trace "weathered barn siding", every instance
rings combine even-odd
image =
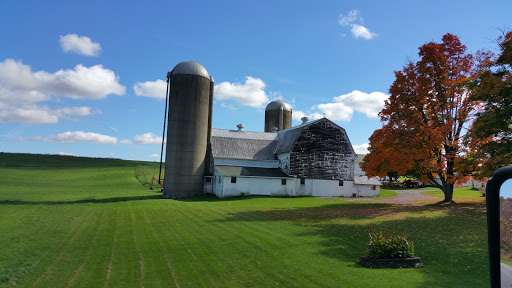
[[[311,124],[303,128],[290,153],[290,169],[289,174],[299,177],[321,179],[353,180],[354,174],[354,168],[355,154],[344,129],[326,119]]]
[[[290,170],[290,153],[281,153],[283,154],[278,154],[277,156],[279,163],[279,168],[286,173],[289,174]]]

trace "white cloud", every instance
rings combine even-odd
[[[57,155],[66,156],[77,156],[71,153],[62,152],[58,152]]]
[[[162,79],[158,79],[154,81],[139,82],[135,83],[133,87],[134,91],[137,96],[143,96],[155,98],[160,99],[165,99],[165,96],[167,88],[166,89],[167,84],[166,81],[160,80]]]
[[[148,157],[153,158],[160,158],[160,154],[152,154],[148,155]]]
[[[325,103],[316,105],[310,108],[313,110],[317,110],[318,112],[307,114],[302,111],[294,111],[292,115],[293,119],[300,120],[301,117],[306,116],[311,120],[319,119],[325,117],[326,117],[332,120],[350,121],[355,111],[363,113],[370,118],[377,118],[379,113],[384,106],[384,102],[389,96],[380,92],[365,93],[357,90],[351,92],[334,98],[332,103]]]
[[[359,19],[358,14],[359,16],[359,11],[357,10],[352,10],[348,12],[347,15],[340,14],[339,17],[340,18],[338,23],[342,26],[347,26],[351,24],[355,21]]]
[[[369,153],[368,149],[369,145],[369,143],[363,143],[365,144],[357,145],[352,145],[354,150],[355,150],[356,154],[367,154]]]
[[[105,68],[101,65],[86,67],[80,64],[76,66],[73,70],[60,70],[54,73],[50,73],[43,71],[32,72],[31,67],[13,59],[7,59],[3,62],[0,62],[0,85],[5,89],[12,91],[18,90],[33,93],[40,98],[41,94],[46,95],[54,95],[78,99],[99,99],[104,98],[110,94],[114,94],[121,95],[125,93],[125,87],[118,83],[119,77],[111,70]]]
[[[76,34],[69,34],[64,36],[60,35],[60,45],[64,52],[72,52],[83,55],[88,56],[98,56],[101,50],[101,45],[98,43],[92,42],[90,38],[85,36],[79,36]]]
[[[5,122],[21,122],[26,123],[49,124],[58,123],[58,116],[50,112],[43,109],[33,109],[17,108],[12,109],[0,109],[0,123]]]
[[[76,99],[101,99],[110,94],[116,94],[121,95],[125,93],[125,87],[118,83],[118,77],[113,71],[103,68],[100,64],[88,68],[78,64],[73,70],[60,70],[54,73],[42,71],[32,72],[31,67],[13,59],[7,59],[0,63],[0,122],[50,123],[57,123],[59,118],[71,116],[86,116],[92,113],[90,107],[67,107],[56,109],[38,105],[39,102],[51,101],[53,96],[61,96]]]
[[[351,30],[352,35],[357,39],[358,38],[362,38],[368,40],[369,40],[378,35],[372,32],[367,28],[361,25],[355,24],[353,24]]]
[[[26,141],[39,141],[48,142],[65,143],[88,142],[103,144],[117,144],[118,140],[116,137],[109,136],[91,132],[77,131],[68,131],[63,133],[62,133],[48,137],[38,136],[31,138],[20,137],[19,140]]]
[[[350,10],[347,15],[340,14],[338,24],[343,27],[350,26],[351,28],[351,32],[354,38],[359,39],[357,38],[362,38],[366,40],[372,39],[378,35],[372,32],[366,27],[362,25],[363,19],[359,15],[359,10]],[[357,22],[360,24],[353,23]]]
[[[121,144],[132,144],[133,142],[131,140],[127,139],[123,139],[119,141]]]
[[[343,104],[352,109],[359,112],[365,113],[368,117],[373,118],[377,118],[379,112],[383,109],[385,100],[387,100],[389,96],[381,92],[373,92],[368,94],[357,90],[334,98],[335,102]]]
[[[147,133],[140,135],[136,135],[134,138],[135,143],[140,144],[161,144],[162,142],[162,137],[160,137],[150,132],[151,133]]]
[[[235,83],[223,82],[219,84],[215,85],[214,92],[216,99],[221,101],[224,100],[234,100],[243,105],[258,108],[262,107],[269,102],[269,98],[264,89],[266,85],[261,79],[255,78],[248,76],[243,84],[241,83]]]

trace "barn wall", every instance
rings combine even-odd
[[[376,197],[380,195],[380,186],[376,185],[375,186],[376,190],[372,190],[372,187],[375,185],[355,185],[357,190],[358,195],[356,196],[361,197]]]
[[[312,191],[311,196],[322,197],[353,197],[353,193],[356,193],[356,188],[352,181],[344,181],[343,186],[339,186],[339,181],[337,180],[308,179],[307,179],[312,182]]]
[[[300,135],[297,139],[293,148],[290,153],[290,170],[289,174],[299,177],[321,179],[336,179],[352,181],[354,176],[354,168],[355,154],[344,129],[338,127],[332,124],[332,122],[326,120],[315,123],[304,128]]]
[[[215,195],[222,198],[227,197],[232,197],[246,195],[257,195],[280,196],[282,197],[287,196],[293,196],[294,194],[295,182],[293,178],[287,178],[286,185],[281,185],[281,178],[266,178],[244,177],[237,177],[236,183],[231,183],[231,176],[227,176],[223,178],[222,182],[223,186],[222,191],[223,192]],[[222,196],[218,195],[222,194]]]

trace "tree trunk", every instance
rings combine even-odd
[[[445,183],[442,190],[444,194],[445,197],[443,201],[442,202],[444,203],[453,202],[453,191],[454,185],[449,183]]]

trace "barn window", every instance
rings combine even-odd
[[[306,134],[306,138],[309,140],[310,138],[311,140],[312,134],[311,132],[307,132]]]
[[[305,184],[305,178],[300,178],[300,184],[303,185]]]
[[[372,190],[376,190],[376,185],[373,185],[372,188]]]
[[[343,186],[344,185],[344,181],[343,180],[339,180],[339,186]]]
[[[212,181],[211,177],[206,177],[205,179],[206,183],[211,183],[212,182],[211,179]]]
[[[231,183],[236,183],[236,177],[231,177]]]
[[[281,179],[281,185],[286,185],[286,179]]]
[[[341,142],[341,135],[336,135],[336,142]]]
[[[325,122],[321,122],[321,129],[325,129],[326,127],[326,123]]]
[[[326,126],[328,128],[332,128],[332,123],[327,123]]]

